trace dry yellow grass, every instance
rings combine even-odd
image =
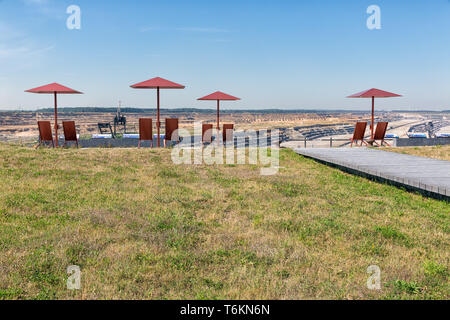
[[[106,149],[74,150],[34,150],[18,146],[0,145],[0,298],[7,299],[317,299],[391,299],[412,298],[449,299],[449,204],[349,175],[301,157],[288,150],[281,151],[280,174],[270,177],[261,177],[258,166],[176,166],[171,163],[169,150]],[[77,264],[82,270],[82,287],[80,291],[66,290],[66,267]],[[369,275],[365,272],[370,264],[381,267],[382,291],[371,291],[365,286]]]
[[[433,158],[442,160],[446,160],[450,161],[450,144],[445,146],[422,147],[416,147],[394,148],[388,148],[385,150],[389,151],[419,156]]]

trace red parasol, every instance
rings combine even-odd
[[[157,89],[157,136],[158,134],[157,142],[157,146],[160,147],[160,89],[183,89],[186,87],[181,85],[164,79],[159,77],[154,78],[131,86],[131,88],[138,89]]]
[[[218,136],[219,138],[220,124],[220,101],[234,101],[241,100],[241,99],[224,93],[219,91],[199,99],[197,100],[206,101],[204,100],[213,101],[217,101],[217,128]]]
[[[58,123],[57,100],[57,94],[82,94],[82,92],[77,91],[64,86],[57,83],[53,83],[48,85],[47,85],[25,91],[25,92],[41,94],[54,94],[54,105],[55,127],[55,144],[57,148],[58,146]]]
[[[374,124],[375,102],[375,98],[382,98],[397,97],[401,97],[401,95],[396,94],[389,92],[373,88],[365,91],[354,94],[355,95],[348,96],[348,98],[372,98],[372,112],[371,133],[371,138],[373,141],[374,137]]]

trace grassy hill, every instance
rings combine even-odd
[[[261,177],[258,166],[176,166],[171,163],[169,150],[104,149],[74,150],[39,150],[0,144],[0,291],[0,298],[9,299],[253,299],[299,299],[308,298],[355,299],[404,298],[449,299],[449,204],[349,175],[301,157],[290,151],[282,150],[280,164],[283,168],[277,176]],[[82,287],[80,291],[66,290],[66,270],[69,265],[80,265],[82,274]],[[376,264],[381,268],[382,291],[367,290],[367,267]]]

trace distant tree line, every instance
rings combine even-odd
[[[304,109],[300,110],[262,109],[242,109],[236,110],[229,109],[225,110],[221,110],[221,113],[231,113],[235,114],[246,113],[271,114],[292,114],[299,113],[297,114],[316,113],[322,114],[333,113],[352,113],[367,112],[363,110],[320,110]],[[67,107],[63,108],[59,108],[57,112],[68,113],[113,113],[117,112],[117,107],[109,107],[105,108],[95,107]],[[212,114],[216,114],[216,109],[207,109],[185,108],[179,108],[175,109],[160,109],[161,112],[170,113],[189,113]],[[125,107],[120,109],[122,113],[147,113],[156,112],[156,108],[137,108]],[[54,108],[44,108],[37,110],[37,112],[46,113],[54,112]]]
[[[274,109],[241,109],[237,110],[231,109],[221,110],[221,113],[226,114],[242,114],[246,113],[261,114],[305,114],[310,113],[321,114],[358,113],[368,113],[369,111],[364,109],[358,110],[331,110],[297,109],[288,110]],[[64,107],[57,110],[62,113],[114,113],[117,111],[117,107]],[[216,109],[176,108],[178,109],[161,109],[161,112],[168,113],[183,113],[216,114]],[[122,113],[151,113],[156,112],[156,108],[141,108],[125,107],[120,109]],[[423,110],[399,110],[385,111],[381,110],[379,112],[413,113],[450,113],[450,110],[437,111]],[[25,112],[54,113],[54,108],[43,108],[36,111],[15,110],[1,111],[6,113],[11,112]]]

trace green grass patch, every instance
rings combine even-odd
[[[341,172],[286,150],[280,151],[280,172],[274,176],[260,176],[259,165],[189,166],[172,164],[170,150],[148,149],[135,150],[102,148],[98,149],[37,150],[0,143],[0,299],[325,299],[448,299],[450,220],[448,203],[428,198],[393,187]],[[375,264],[381,267],[383,289],[379,292],[366,290],[367,267]],[[81,291],[69,291],[66,287],[68,265],[80,265],[82,286]]]

